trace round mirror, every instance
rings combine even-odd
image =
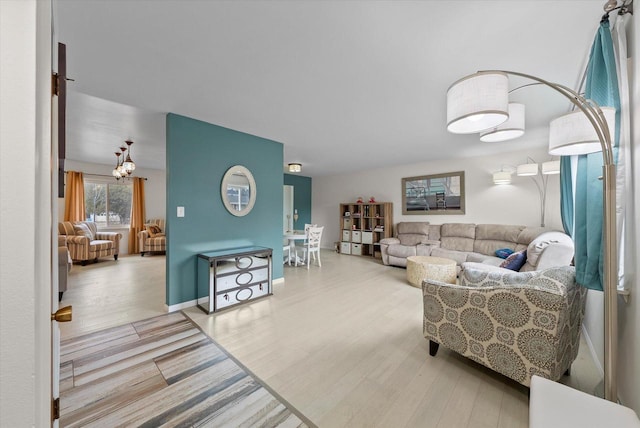
[[[240,165],[236,165],[228,169],[222,180],[221,189],[221,195],[224,205],[229,212],[236,216],[243,216],[248,214],[252,209],[255,203],[256,197],[256,184],[253,176],[249,170],[245,167]]]

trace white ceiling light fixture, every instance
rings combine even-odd
[[[289,163],[288,166],[288,171],[292,173],[297,173],[301,172],[301,166],[303,166],[299,163]]]
[[[509,103],[508,105],[509,119],[505,122],[492,129],[480,133],[480,141],[485,142],[501,142],[521,137],[525,132],[525,108],[524,104],[516,103]]]
[[[479,72],[459,80],[449,87],[447,94],[447,130],[453,133],[464,134],[481,132],[496,127],[509,119],[508,84],[508,76],[504,73],[487,73]]]
[[[580,110],[576,110],[550,121],[549,142],[549,154],[556,156],[589,154],[602,151],[602,148],[599,137],[594,127],[587,116]],[[604,115],[609,131],[608,137],[613,140],[611,130],[615,129],[615,108],[609,107],[602,107],[601,109]]]

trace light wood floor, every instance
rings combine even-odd
[[[384,266],[377,260],[322,251],[323,268],[285,267],[285,283],[274,284],[274,296],[208,316],[195,307],[184,311],[207,333],[277,393],[320,427],[528,427],[528,389],[478,364],[442,347],[435,358],[428,356],[428,344],[422,335],[422,309],[421,290],[407,285],[405,269]],[[70,287],[63,300],[74,305],[74,322],[61,325],[63,338],[150,317],[164,312],[164,275],[164,256],[140,257],[132,256],[85,267],[73,267]],[[571,376],[562,381],[591,394],[598,382],[595,369],[583,343],[578,359],[573,366]]]

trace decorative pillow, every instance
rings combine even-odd
[[[514,253],[514,251],[508,248],[503,248],[505,249],[499,249],[495,251],[496,256],[500,258],[505,259],[509,256]]]
[[[145,224],[146,230],[149,234],[151,238],[161,235],[164,236],[159,226],[155,224],[147,224],[146,226]]]
[[[500,266],[500,267],[508,269],[515,271],[519,271],[525,263],[527,259],[527,255],[526,250],[521,250],[523,251],[516,252],[508,256],[505,260]]]
[[[77,236],[85,236],[91,240],[95,240],[95,238],[87,225],[83,223],[78,223],[73,225],[76,237]]]

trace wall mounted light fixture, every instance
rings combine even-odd
[[[493,183],[496,185],[504,185],[509,184],[511,183],[511,179],[512,173],[508,171],[501,170],[493,173]]]

